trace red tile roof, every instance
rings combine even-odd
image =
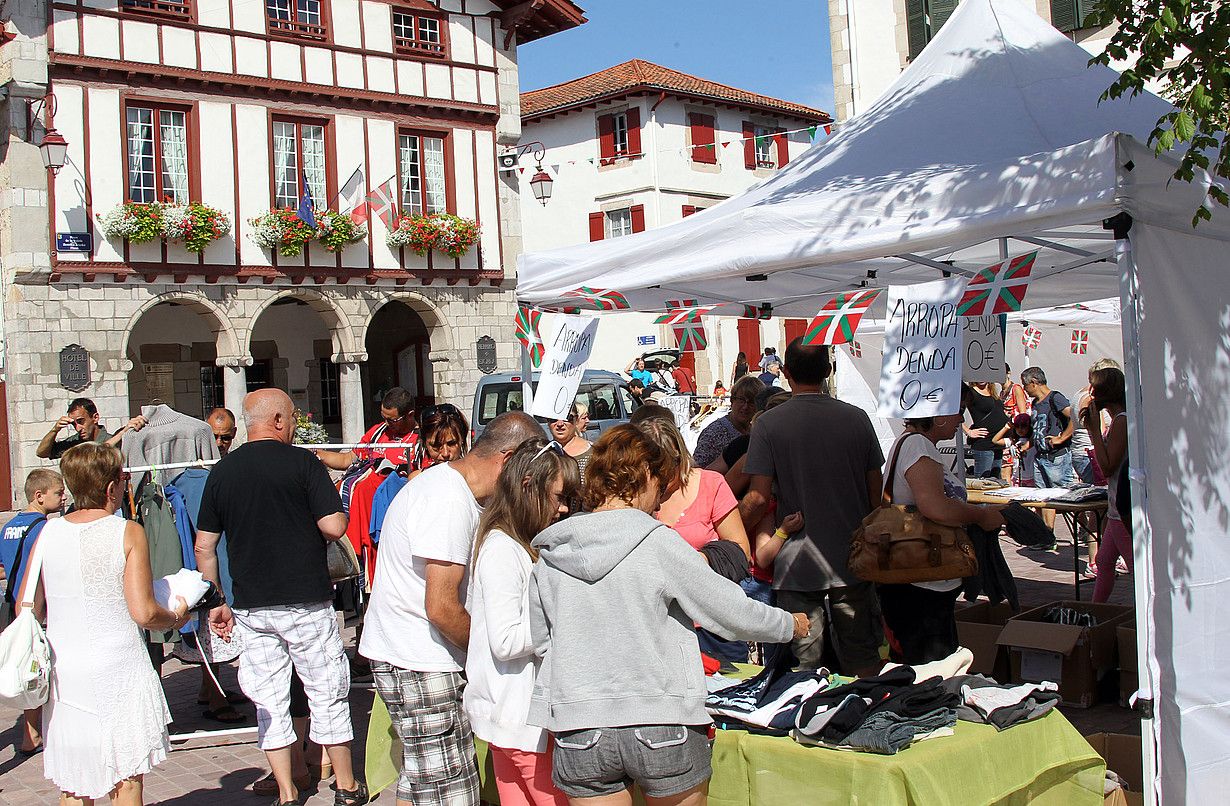
[[[555,114],[595,102],[611,100],[646,91],[658,92],[662,91],[681,96],[711,100],[734,106],[785,114],[811,122],[826,123],[831,121],[831,116],[817,109],[720,84],[639,59],[634,59],[599,72],[549,87],[520,94],[522,119],[527,120]]]

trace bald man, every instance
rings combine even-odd
[[[213,432],[218,452],[220,457],[226,456],[234,441],[237,431],[237,422],[233,413],[227,408],[219,407],[212,410],[206,419]]]
[[[200,511],[195,549],[199,569],[206,578],[218,583],[217,545],[224,530],[235,600],[210,611],[210,624],[216,634],[228,640],[233,629],[240,631],[244,640],[239,669],[239,684],[258,710],[258,745],[265,751],[278,787],[278,803],[296,803],[300,794],[293,773],[296,738],[289,709],[292,667],[304,684],[311,716],[310,739],[326,749],[336,776],[336,805],[368,803],[367,786],[354,778],[350,746],[353,736],[348,702],[349,668],[332,605],[333,591],[326,560],[326,543],[345,538],[347,517],[326,469],[309,451],[291,445],[295,424],[292,401],[282,390],[266,389],[247,394],[242,407],[248,440],[221,459],[208,476]]]

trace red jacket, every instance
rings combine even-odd
[[[672,370],[672,374],[679,394],[696,394],[696,389],[695,378],[693,374],[689,369],[677,365]]]

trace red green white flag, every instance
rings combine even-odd
[[[758,306],[743,304],[743,314],[741,318],[760,320],[770,320],[772,317],[772,309]]]
[[[696,300],[667,300],[668,313],[658,316],[655,320],[654,324],[663,324],[676,325],[684,323],[700,323],[700,317],[715,309],[716,305],[700,306]]]
[[[541,312],[524,305],[518,305],[515,327],[515,337],[528,352],[535,368],[540,366],[545,350],[540,331]]]
[[[862,317],[880,293],[881,289],[870,289],[837,295],[823,306],[817,315],[810,323],[802,341],[803,345],[831,345],[844,344],[852,341]]]
[[[682,352],[692,352],[703,351],[707,346],[707,336],[703,325],[699,320],[685,322],[673,328],[677,341],[678,349]]]
[[[1083,355],[1087,354],[1088,344],[1088,330],[1074,329],[1072,332],[1071,350],[1072,354]]]
[[[1020,311],[1027,291],[1029,276],[1039,251],[1035,251],[1012,258],[982,269],[970,279],[958,307],[958,314],[965,316],[980,316]]]
[[[573,291],[565,292],[564,296],[577,297],[603,311],[628,309],[630,305],[624,295],[617,291],[584,287]]]
[[[1041,330],[1033,326],[1026,326],[1022,333],[1022,345],[1028,349],[1035,349],[1039,346],[1042,335]]]

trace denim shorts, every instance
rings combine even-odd
[[[1036,461],[1036,471],[1038,486],[1043,487],[1067,487],[1074,483],[1076,478],[1073,468],[1072,457],[1072,451],[1065,449],[1050,455],[1038,454]]]
[[[569,798],[585,798],[616,794],[637,783],[646,796],[661,798],[683,793],[705,782],[711,775],[711,747],[708,737],[708,726],[648,725],[641,726],[583,729],[554,735],[553,782]]]

